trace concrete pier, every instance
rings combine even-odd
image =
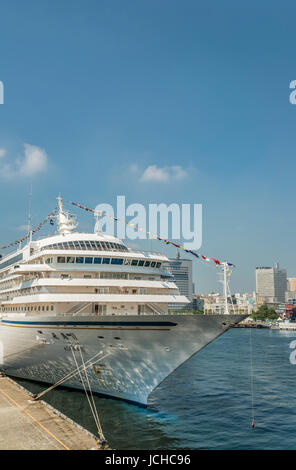
[[[10,378],[0,375],[0,450],[90,450],[88,449],[98,450],[102,449],[95,436],[60,413],[49,405],[42,401],[34,401],[29,393]]]

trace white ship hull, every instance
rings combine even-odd
[[[161,382],[179,366],[228,329],[230,324],[239,323],[246,315],[157,315],[131,316],[91,316],[23,317],[17,316],[4,318],[0,323],[0,367],[7,375],[52,384],[76,369],[72,345],[80,345],[84,362],[90,360],[88,372],[92,390],[98,393],[146,405],[149,395]],[[82,389],[82,383],[78,373],[63,384],[68,387]],[[76,349],[75,356],[80,366],[81,362],[80,351]],[[101,355],[91,359],[101,351]]]

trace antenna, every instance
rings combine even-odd
[[[30,241],[32,241],[32,233],[31,216],[32,198],[32,182],[30,185],[29,202],[28,219],[28,233],[30,236]]]
[[[223,272],[218,274],[222,275],[222,279],[219,280],[223,285],[224,308],[224,314],[229,314],[228,299],[228,292],[229,294],[232,302],[231,291],[230,293],[229,282],[229,278],[232,272],[227,263],[226,261],[221,263],[222,271]]]

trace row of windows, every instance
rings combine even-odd
[[[57,259],[57,263],[66,263],[89,264],[100,264],[123,265],[140,266],[149,267],[153,267],[160,268],[161,264],[160,262],[140,260],[134,260],[118,258],[100,257],[76,257],[68,256],[70,257],[58,256]],[[46,259],[46,263],[51,263],[51,258]]]
[[[53,311],[54,309],[54,308],[51,304],[51,306],[48,305],[44,306],[37,305],[33,306],[28,306],[10,307],[3,307],[3,311],[5,312],[22,311],[22,312],[29,311]]]
[[[14,257],[13,257],[8,260],[1,263],[0,264],[0,270],[8,266],[13,264],[14,263],[23,259],[23,255],[22,253],[18,255]]]
[[[42,247],[42,250],[49,249],[81,250],[102,251],[128,251],[127,247],[121,244],[111,242],[95,241],[78,241],[74,241],[64,242],[53,244],[46,246]]]

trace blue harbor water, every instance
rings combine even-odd
[[[289,346],[292,340],[296,338],[296,333],[265,329],[231,329],[184,364],[163,382],[151,396],[147,410],[124,402],[99,397],[95,398],[105,436],[113,449],[296,449],[296,365],[292,365],[289,360],[292,350]],[[65,389],[56,389],[43,397],[46,401],[94,433],[96,429],[84,393]],[[252,420],[250,366],[250,334],[252,338],[253,352],[254,401],[255,428],[250,427]],[[21,384],[35,393],[44,389],[44,385],[21,380]]]

